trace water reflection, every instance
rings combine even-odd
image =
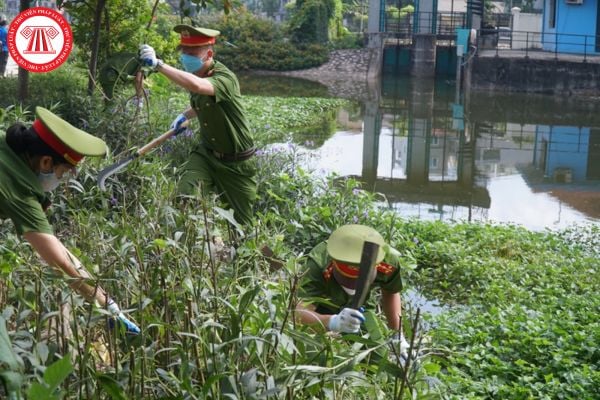
[[[338,116],[339,130],[320,147],[310,151],[314,154],[312,167],[355,177],[363,181],[366,188],[385,194],[391,205],[402,215],[430,219],[508,222],[523,225],[531,229],[558,228],[581,222],[600,221],[600,122],[594,112],[600,103],[575,101],[570,102],[545,96],[537,97],[512,95],[470,94],[465,100],[456,91],[452,82],[399,79],[384,76],[379,93],[367,96],[361,102],[362,113],[357,115],[342,111]]]

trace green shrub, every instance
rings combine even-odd
[[[292,43],[286,38],[286,33],[281,26],[271,20],[259,18],[247,12],[239,12],[234,17],[225,15],[217,18],[213,15],[200,17],[198,23],[216,28],[222,32],[215,47],[216,59],[222,62],[233,70],[251,70],[255,69],[281,71],[303,69],[318,66],[328,61],[328,49],[322,44],[307,43],[300,45]]]
[[[296,1],[296,7],[290,20],[289,27],[292,41],[296,43],[319,43],[324,44],[329,41],[329,27],[330,19],[334,18],[337,11],[341,12],[341,7],[338,11],[336,0],[303,0],[301,1]]]
[[[238,49],[226,48],[222,48],[216,57],[229,67],[236,70],[250,70],[254,69],[279,71],[305,69],[317,66],[326,62],[329,56],[327,48],[324,46],[316,44],[310,44],[303,46],[298,46],[288,42],[278,42],[272,43],[261,41],[249,41],[240,45]]]
[[[270,19],[263,19],[246,12],[241,12],[231,16],[225,15],[216,22],[221,33],[220,38],[236,45],[248,41],[254,41],[275,42],[282,41],[284,37],[281,27]]]
[[[341,36],[331,42],[330,47],[333,49],[357,49],[364,48],[366,44],[366,36],[361,33],[354,33],[346,32]]]
[[[53,104],[61,103],[58,108],[75,112],[80,108],[81,96],[85,96],[87,81],[83,72],[71,64],[67,64],[62,67],[53,71],[42,74],[29,74],[29,99],[22,105],[32,108],[37,105],[47,107]],[[0,80],[0,106],[5,107],[12,105],[17,104],[18,82],[16,77]]]

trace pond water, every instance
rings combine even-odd
[[[307,155],[307,168],[354,177],[364,182],[364,188],[384,194],[390,204],[401,216],[450,221],[460,220],[519,224],[533,230],[558,229],[575,224],[600,223],[600,100],[557,98],[548,96],[490,93],[457,93],[454,82],[445,80],[426,81],[384,76],[376,86],[376,90],[362,95],[340,95],[353,100],[353,105],[337,113],[336,132],[319,133],[313,138],[309,133],[296,141]],[[286,77],[268,77],[269,85],[265,85],[265,77],[249,77],[242,78],[242,90],[245,94],[288,95],[302,96],[304,87],[307,96],[327,94],[333,92],[312,82]]]

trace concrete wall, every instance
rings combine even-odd
[[[595,53],[595,47],[596,25],[598,1],[590,0],[583,0],[583,3],[579,5],[567,4],[565,0],[556,0],[556,22],[554,27],[549,26],[551,0],[545,0],[545,9],[543,19],[543,46],[544,50],[566,53],[588,54]]]
[[[519,8],[515,7],[512,11],[513,18],[512,49],[523,49],[527,48],[534,49],[538,49],[542,48],[542,36],[543,14],[536,14],[522,13]]]
[[[438,0],[437,10],[443,12],[467,12],[467,0]]]
[[[411,75],[419,77],[434,77],[436,72],[437,46],[437,40],[435,35],[429,34],[419,34],[413,36],[413,44],[411,60]]]
[[[520,58],[485,57],[474,57],[471,64],[470,85],[470,90],[488,90],[569,95],[573,94],[597,96],[600,85],[600,63],[587,63],[550,60],[540,60]]]

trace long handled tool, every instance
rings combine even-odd
[[[137,158],[146,154],[169,138],[176,134],[176,129],[171,129],[161,135],[142,147],[133,154],[124,159],[101,170],[98,176],[97,183],[101,190],[106,190],[105,183],[106,179],[111,176],[122,170],[130,163]],[[189,123],[189,120],[181,124],[181,127],[187,127]]]
[[[363,245],[360,264],[359,265],[359,274],[356,287],[356,291],[352,299],[351,308],[358,309],[363,305],[364,301],[368,294],[370,286],[374,280],[377,271],[375,267],[377,255],[378,255],[379,245],[373,242],[365,241]]]

